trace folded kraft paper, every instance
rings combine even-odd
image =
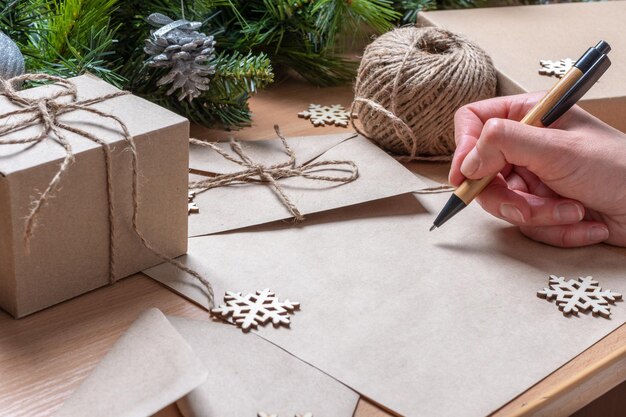
[[[122,278],[163,261],[147,248],[147,244],[167,257],[178,256],[187,250],[188,120],[142,99],[121,91],[92,76],[86,75],[66,81],[18,92],[11,97],[6,89],[0,96],[0,118],[4,119],[0,132],[0,306],[15,317],[21,317]]]
[[[359,398],[354,391],[256,335],[243,335],[238,329],[222,323],[198,321],[174,317],[166,317],[156,308],[143,313],[56,414],[56,417],[110,416],[131,417],[148,417],[174,403],[179,413],[186,417],[228,417],[255,416],[261,411],[282,416],[303,415],[308,412],[321,416],[352,417]]]
[[[143,313],[122,336],[94,370],[54,416],[59,417],[148,417],[178,400],[214,376],[195,354],[191,348],[160,311],[155,308]]]
[[[277,184],[301,214],[305,215],[418,190],[426,187],[425,183],[405,169],[391,157],[361,136],[350,132],[330,135],[287,138],[287,143],[295,156],[295,167],[306,167],[312,163],[320,165],[304,172],[309,175],[323,175],[334,179],[349,178],[355,169],[359,175],[352,181],[324,181],[302,175],[277,179]],[[250,181],[210,189],[198,192],[194,199],[201,212],[189,216],[189,236],[200,236],[294,217],[280,200],[268,182]],[[242,171],[242,166],[226,159],[216,151],[193,144],[190,148],[190,167],[193,172],[205,172],[204,178],[210,178],[216,174],[225,174]],[[265,166],[279,164],[289,159],[285,148],[279,139],[241,143],[242,150],[253,163]],[[234,154],[227,143],[219,143],[218,147],[226,154]],[[200,181],[204,176],[192,175],[192,181]],[[341,164],[329,164],[334,162],[344,162]]]
[[[626,305],[621,301],[611,308],[611,319],[597,318],[587,314],[566,318],[553,303],[537,297],[537,292],[545,287],[550,274],[574,278],[591,275],[605,287],[623,293],[626,289],[626,250],[602,246],[573,249],[555,248],[531,241],[505,222],[492,218],[474,204],[436,232],[428,233],[434,217],[449,197],[445,194],[405,195],[312,215],[298,228],[280,222],[191,239],[189,253],[180,260],[212,278],[218,303],[226,291],[252,292],[265,288],[301,303],[301,310],[292,316],[290,328],[260,327],[258,334],[380,404],[404,416],[483,416],[495,411],[608,334],[626,321]],[[147,271],[150,276],[176,287],[177,291],[194,300],[203,299],[192,278],[164,264]]]

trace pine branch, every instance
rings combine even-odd
[[[25,58],[27,71],[43,72],[64,77],[76,76],[88,71],[120,87],[124,80],[116,71],[118,59],[113,52],[115,27],[111,26],[109,18],[115,7],[117,0],[68,0],[64,1],[44,0],[31,0],[10,3],[3,13],[3,20],[15,23],[14,36]]]
[[[208,90],[190,103],[186,101],[179,101],[174,97],[165,95],[166,87],[156,87],[157,80],[165,74],[166,70],[153,68],[143,65],[135,77],[131,78],[130,85],[131,90],[145,98],[183,115],[193,121],[208,126],[217,124],[223,127],[236,128],[249,125],[251,115],[246,101],[259,90],[273,81],[273,73],[269,59],[264,55],[255,55],[251,54],[243,55],[237,52],[230,54],[223,52],[216,57],[215,63],[218,70],[211,79]]]
[[[395,22],[399,19],[401,15],[393,9],[393,2],[390,0],[354,0],[350,1],[334,0],[319,0],[313,4],[312,11],[316,16],[316,25],[326,41],[326,46],[332,48],[339,32],[347,30],[357,31],[362,22],[369,26],[379,33],[383,33],[393,28]]]
[[[310,83],[323,87],[344,84],[353,81],[359,63],[334,55],[323,53],[315,53],[288,48],[284,48],[279,55],[273,57],[273,61],[276,65],[280,65],[286,69],[291,69],[297,73]]]
[[[433,10],[437,9],[437,0],[404,0],[400,1],[396,1],[395,8],[402,12],[403,12],[402,22],[406,24],[416,23],[418,14],[420,11],[424,11]]]
[[[399,0],[393,1],[395,9],[403,13],[402,22],[405,23],[415,23],[417,20],[417,16],[420,11],[424,11],[442,9],[453,9],[478,7],[487,4],[488,0]],[[528,0],[530,2],[539,3],[543,0]]]
[[[12,0],[0,0],[0,30],[2,31],[20,46],[25,44],[28,38],[28,34],[32,33],[35,29],[33,26],[35,22],[47,16],[48,9],[46,0],[32,0],[28,1]]]

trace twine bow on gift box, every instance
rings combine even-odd
[[[59,143],[65,150],[66,154],[57,172],[41,195],[34,203],[26,219],[24,238],[25,248],[29,249],[29,243],[37,226],[37,222],[40,211],[47,203],[53,191],[59,184],[63,176],[75,159],[71,144],[64,135],[63,130],[73,132],[101,145],[105,154],[105,163],[107,174],[107,195],[110,202],[112,196],[110,163],[111,161],[110,148],[108,144],[90,133],[63,123],[57,117],[61,115],[76,110],[87,111],[98,116],[113,119],[122,130],[124,138],[128,141],[134,154],[134,142],[127,140],[130,136],[125,125],[119,118],[88,106],[129,93],[122,91],[89,100],[77,101],[77,91],[75,86],[70,82],[64,79],[43,74],[27,74],[6,80],[0,78],[0,94],[21,108],[0,115],[0,120],[7,119],[13,116],[22,115],[26,117],[14,123],[6,124],[0,128],[0,137],[32,126],[41,125],[39,133],[29,137],[17,139],[0,139],[0,144],[35,144],[50,138]],[[18,94],[14,86],[20,85],[26,81],[51,81],[61,88],[47,97],[36,99],[25,98]],[[114,218],[114,210],[113,205],[109,203],[109,219]],[[70,97],[72,101],[68,103],[63,103],[56,100],[62,97]],[[116,234],[111,220],[111,235]]]
[[[137,148],[134,140],[124,122],[116,116],[89,106],[131,93],[124,91],[120,91],[91,99],[78,101],[77,96],[77,88],[71,81],[44,74],[25,74],[8,80],[0,78],[0,93],[19,109],[0,115],[0,121],[17,116],[18,121],[0,126],[0,145],[23,144],[35,145],[48,139],[52,139],[65,149],[65,155],[56,173],[38,198],[34,202],[26,218],[24,240],[26,252],[29,248],[29,243],[34,234],[41,211],[48,203],[54,191],[60,184],[75,158],[71,144],[65,135],[65,131],[74,133],[100,145],[103,149],[105,160],[109,229],[109,281],[113,284],[116,280],[115,265],[116,251],[115,208],[112,201],[113,191],[111,160],[111,148],[107,142],[88,132],[66,124],[59,120],[59,116],[74,111],[84,111],[102,118],[113,120],[120,129],[123,140],[127,143],[132,159],[132,201],[133,207],[132,228],[143,246],[159,258],[174,265],[198,279],[206,288],[209,299],[209,304],[213,305],[213,292],[211,284],[196,272],[157,250],[149,242],[138,227],[139,202],[138,189],[139,174]],[[15,88],[25,82],[54,82],[57,90],[48,96],[41,98],[27,98],[18,93]],[[8,138],[3,136],[40,124],[40,132],[25,138]],[[69,98],[69,102],[60,101],[62,97]]]
[[[354,181],[358,178],[358,168],[353,161],[345,160],[332,160],[313,162],[297,166],[295,154],[280,131],[276,124],[274,128],[283,145],[288,156],[288,160],[284,162],[266,166],[255,162],[244,152],[240,144],[233,140],[230,144],[231,149],[240,159],[235,158],[214,144],[191,138],[189,143],[210,148],[218,153],[224,158],[245,168],[241,171],[233,173],[212,175],[197,171],[193,173],[210,176],[203,180],[190,182],[189,189],[205,191],[213,188],[240,183],[247,183],[260,181],[268,183],[274,191],[283,205],[288,209],[296,221],[303,221],[304,217],[279,184],[277,180],[293,177],[302,177],[307,179],[339,183],[344,184]],[[349,174],[345,176],[332,176],[315,174],[322,169],[347,168]]]

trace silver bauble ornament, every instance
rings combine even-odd
[[[24,58],[16,44],[6,35],[0,31],[0,78],[8,79],[19,75],[23,74],[25,69],[24,62]]]

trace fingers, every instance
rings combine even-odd
[[[502,177],[498,177],[480,194],[477,200],[486,211],[495,216],[519,226],[550,226],[574,224],[582,221],[585,216],[585,208],[579,201],[556,197],[545,197],[529,194],[519,191],[512,190]]]
[[[492,118],[500,118],[520,121],[537,103],[546,94],[543,92],[538,92],[534,93],[498,97],[469,104],[464,107],[479,117],[483,123]]]
[[[457,145],[451,165],[449,176],[449,183],[455,187],[460,185],[465,179],[464,175],[460,172],[460,167],[467,154],[475,147],[478,136],[475,138],[471,136],[468,136],[460,138],[456,138]]]
[[[487,212],[520,227],[522,233],[534,240],[556,246],[563,247],[576,247],[590,245],[606,241],[609,237],[609,231],[606,225],[598,221],[585,220],[585,208],[577,201],[563,198],[543,197],[512,190],[502,176],[498,176],[480,195],[477,200]]]
[[[555,226],[524,226],[520,227],[521,232],[530,238],[534,240],[555,246],[564,247],[578,247],[591,245],[606,241],[609,237],[609,231],[606,225],[598,222],[588,221],[583,221],[575,224]]]
[[[458,186],[465,178],[459,169],[468,152],[473,149],[481,134],[484,125],[489,119],[494,118],[521,120],[524,116],[536,103],[540,98],[542,94],[525,94],[521,95],[500,97],[469,104],[460,108],[455,114],[454,122],[455,126],[455,136],[456,148],[450,172],[449,180],[452,185]]]
[[[509,164],[524,167],[543,178],[554,176],[566,176],[566,172],[561,172],[563,168],[562,163],[564,155],[571,153],[573,146],[567,132],[551,129],[539,128],[504,119],[490,119],[485,124],[480,137],[474,149],[470,150],[460,166],[461,174],[468,178],[476,179],[495,174],[499,172]]]
[[[559,195],[556,193],[542,182],[536,175],[525,168],[516,166],[508,177],[506,177],[509,184],[509,188],[514,189],[539,196],[544,197],[556,197]],[[519,184],[523,182],[523,185]]]

